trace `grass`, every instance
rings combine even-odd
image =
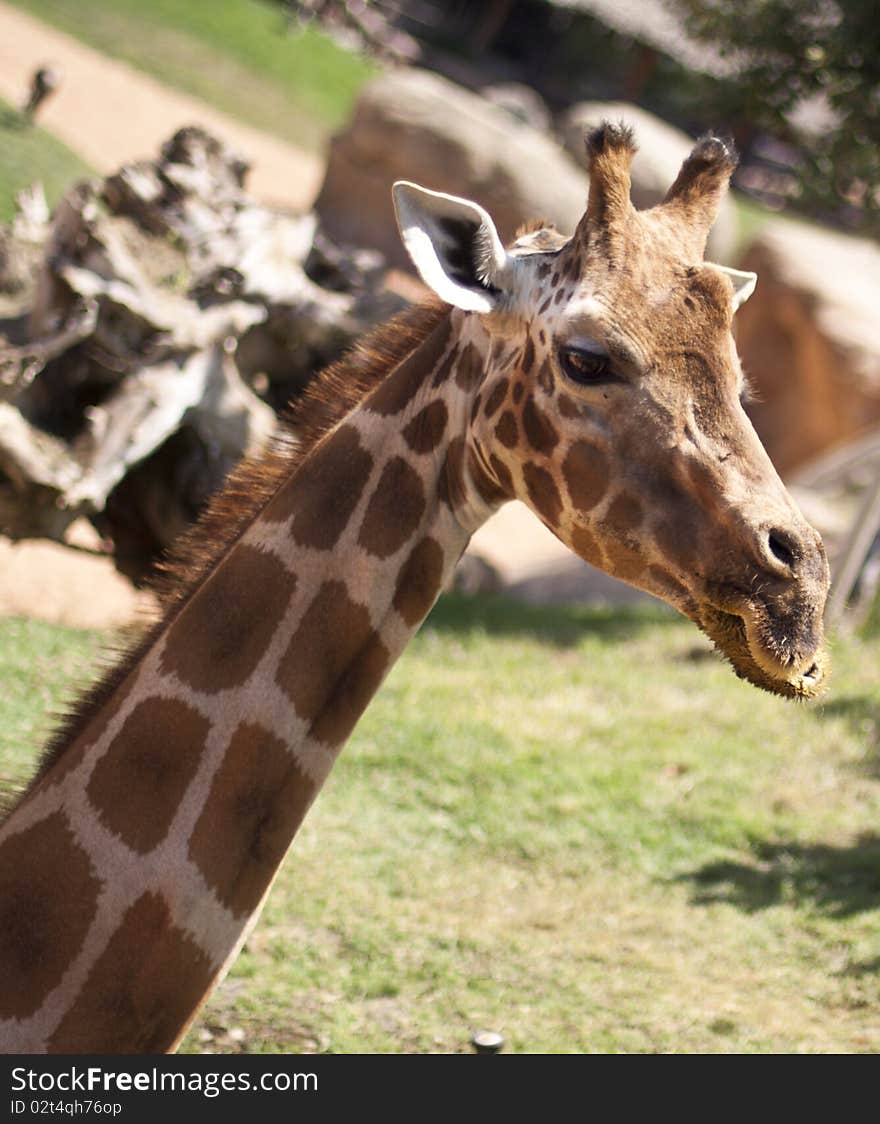
[[[76,179],[92,175],[92,170],[76,155],[63,144],[38,127],[24,128],[16,110],[0,99],[0,148],[2,152],[0,159],[0,222],[9,221],[14,213],[14,202],[17,192],[39,179],[43,184],[50,207],[54,204]]]
[[[319,32],[289,33],[281,6],[260,0],[149,0],[76,0],[12,0],[17,6],[105,53],[192,94],[243,121],[306,148],[315,149],[346,119],[359,89],[373,71],[372,63],[340,48]]]
[[[837,644],[835,681],[825,703],[806,708],[765,696],[735,679],[688,624],[658,610],[532,609],[498,600],[447,598],[439,605],[370,708],[305,823],[245,950],[184,1043],[187,1051],[457,1052],[480,1026],[503,1032],[509,1052],[848,1052],[880,1049],[880,688],[876,675],[880,641],[852,639]],[[30,622],[0,621],[4,691],[0,771],[22,775],[28,767],[22,749],[96,646],[98,638]]]

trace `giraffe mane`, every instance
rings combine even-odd
[[[103,670],[93,684],[74,696],[67,712],[60,716],[40,758],[28,789],[38,783],[105,705],[160,632],[175,616],[231,547],[241,537],[282,484],[290,478],[324,436],[357,407],[385,377],[429,336],[450,309],[432,298],[407,309],[360,339],[350,350],[316,376],[301,395],[281,416],[278,431],[267,450],[240,461],[191,527],[171,546],[168,556],[159,563],[148,584],[158,595],[162,612],[156,619],[147,619],[123,631],[120,642],[102,652]],[[0,807],[0,823],[20,795],[13,792]]]

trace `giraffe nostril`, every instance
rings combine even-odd
[[[770,552],[778,561],[791,570],[795,569],[796,557],[791,540],[784,532],[774,530],[769,533],[768,544]]]

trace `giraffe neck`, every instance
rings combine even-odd
[[[124,678],[0,829],[0,976],[11,983],[0,995],[0,1048],[6,1051],[151,1052],[173,1049],[252,927],[287,848],[346,739],[386,674],[432,606],[477,525],[499,501],[462,438],[483,369],[477,341],[466,342],[470,321],[455,313],[441,317],[428,337],[316,446],[181,606],[164,623]]]

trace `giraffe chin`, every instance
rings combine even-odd
[[[817,697],[823,693],[827,684],[829,664],[827,655],[820,645],[807,669],[786,668],[771,656],[750,634],[756,631],[747,627],[746,621],[742,617],[712,606],[702,606],[697,621],[699,626],[731,664],[737,676],[773,694],[804,701]]]

